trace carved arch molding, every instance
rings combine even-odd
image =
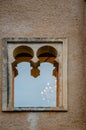
[[[32,48],[27,46],[20,46],[15,48],[13,52],[13,55],[15,60],[12,64],[12,69],[14,73],[14,76],[17,76],[18,74],[18,72],[16,68],[18,63],[22,62],[26,62],[25,61],[30,63],[31,68],[32,67],[31,71],[31,75],[36,78],[37,77],[40,75],[40,71],[38,67],[39,67],[41,63],[45,62],[49,62],[49,63],[53,64],[54,68],[53,73],[52,71],[52,75],[56,77],[57,76],[58,68],[58,62],[55,60],[57,56],[57,51],[54,47],[47,45],[45,46],[43,46],[38,49],[36,53],[36,54],[35,58],[36,56],[38,60],[35,62],[34,59],[34,52]]]

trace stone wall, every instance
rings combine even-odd
[[[2,61],[2,53],[0,50],[0,130],[58,130],[86,130],[86,118],[85,114],[86,110],[86,88],[84,82],[85,84],[85,73],[84,69],[86,65],[85,63],[86,63],[84,59],[86,59],[86,48],[84,52],[83,50],[84,44],[86,47],[86,39],[84,42],[85,30],[85,26],[84,22],[85,11],[86,2],[83,1],[85,0],[0,0],[0,43],[1,43],[2,38],[7,37],[17,37],[15,38],[22,37],[41,37],[41,38],[45,37],[49,38],[51,37],[55,38],[62,37],[66,37],[68,40],[68,112],[14,112],[2,112],[1,109],[2,101],[1,103],[2,75],[2,67],[1,69]],[[2,45],[3,44],[0,44],[0,47],[1,49]]]

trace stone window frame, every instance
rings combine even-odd
[[[2,41],[2,54],[3,58],[2,67],[2,111],[67,111],[68,109],[68,105],[67,101],[68,103],[67,94],[68,96],[67,91],[67,57],[68,45],[67,45],[68,43],[66,38],[3,38]],[[32,44],[34,43],[38,44],[36,43],[45,44],[43,43],[50,44],[52,46],[54,43],[59,44],[59,43],[62,44],[63,48],[63,67],[62,84],[62,88],[60,97],[62,101],[61,100],[61,104],[59,103],[60,104],[56,107],[48,107],[50,108],[44,107],[28,107],[14,108],[10,102],[10,106],[8,103],[10,100],[10,95],[11,95],[13,94],[9,92],[10,87],[9,86],[9,77],[10,79],[8,71],[9,68],[8,63],[8,44],[15,44],[13,45],[17,44],[21,45],[22,44],[30,44],[28,43]]]

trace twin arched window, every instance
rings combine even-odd
[[[12,99],[12,105],[16,107],[56,107],[58,104],[58,68],[58,64],[56,60],[55,60],[57,56],[57,52],[55,48],[50,46],[43,46],[38,49],[35,55],[34,52],[32,48],[27,46],[20,46],[16,48],[15,48],[13,52],[13,57],[14,55],[15,60],[12,64],[12,78],[13,76],[12,85],[12,90],[13,94]]]
[[[65,38],[60,38],[62,39],[56,38],[4,38],[2,42],[3,63],[2,68],[3,72],[2,85],[2,110],[5,111],[67,111],[67,39]]]

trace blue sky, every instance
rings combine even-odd
[[[36,78],[34,78],[34,77],[30,75],[31,68],[29,63],[27,62],[22,62],[18,64],[16,68],[17,68],[18,72],[18,75],[15,77],[14,82],[15,89],[14,90],[14,106],[17,107],[52,107],[56,106],[56,86],[55,81],[56,83],[56,78],[52,75],[53,69],[54,69],[53,64],[51,64],[47,62],[42,63],[39,68],[40,70],[40,76],[39,76]]]

